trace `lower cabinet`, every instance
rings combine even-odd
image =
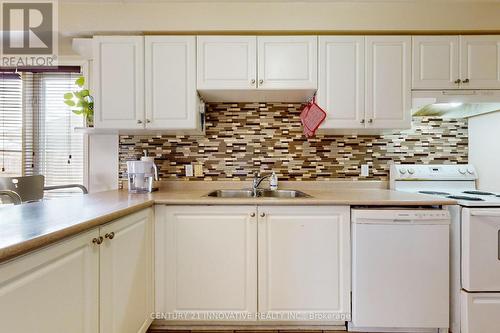
[[[152,221],[152,209],[146,209],[102,226],[0,265],[0,324],[2,332],[30,332],[45,333],[62,332],[81,333],[146,332],[151,322],[151,314],[153,310]]]
[[[153,280],[153,233],[152,208],[121,218],[115,222],[100,227],[100,234],[104,239],[100,249],[100,333],[129,333],[146,332],[152,321],[151,316],[154,309]]]
[[[162,319],[183,320],[217,320],[221,321],[266,320],[285,322],[316,320],[324,323],[349,320],[350,310],[350,212],[346,206],[156,206],[156,265],[156,311],[164,314]],[[215,313],[217,317],[206,317]]]
[[[262,318],[304,321],[347,321],[350,315],[350,209],[346,206],[293,206],[267,206],[259,208],[258,247],[258,260],[259,264],[258,275],[258,296],[259,312],[266,314]]]
[[[257,222],[255,206],[156,206],[156,270],[156,311],[170,315],[179,314],[185,317],[177,316],[171,319],[206,320],[210,312],[226,313],[237,316],[241,320],[257,312]]]
[[[99,288],[98,284],[99,264],[99,247],[93,244],[91,240],[99,238],[99,231],[95,229],[51,246],[0,265],[0,324],[2,332],[27,332],[48,333],[61,332],[84,333],[94,333],[99,331]]]

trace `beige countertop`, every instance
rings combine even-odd
[[[124,190],[102,192],[78,197],[48,200],[40,202],[0,208],[0,262],[7,260],[65,238],[79,233],[156,204],[183,205],[298,205],[344,205],[367,206],[431,206],[456,204],[454,200],[436,198],[431,196],[398,192],[383,189],[381,184],[370,184],[366,181],[365,186],[348,182],[308,182],[280,183],[281,187],[298,189],[310,194],[310,198],[279,199],[275,198],[212,198],[205,195],[214,188],[230,188],[239,189],[249,184],[241,182],[235,183],[206,182],[201,186],[192,182],[172,182],[172,184],[162,186],[161,190],[152,194],[130,194]]]

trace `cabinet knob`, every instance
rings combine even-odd
[[[456,84],[460,84],[462,82],[461,79],[457,79],[453,82]]]
[[[467,78],[462,81],[464,83],[468,83],[471,81]]]
[[[114,232],[109,232],[111,233],[106,233],[104,237],[110,239],[110,240],[114,238],[115,234]]]
[[[251,217],[255,217],[256,215],[253,211],[250,215]]]
[[[260,79],[259,82],[259,84],[263,84],[264,80],[262,79]]]
[[[253,86],[256,82],[256,80],[254,79],[253,80],[252,78],[251,83]]]
[[[365,119],[363,119],[359,121],[361,122],[359,123],[364,124],[365,123]]]
[[[372,124],[370,123],[373,123],[373,119],[369,119],[368,122],[368,123]]]
[[[137,120],[137,124],[142,124],[142,120]]]
[[[146,119],[146,123],[151,123],[151,120],[150,119]]]
[[[260,217],[265,217],[266,215],[263,211],[260,215]]]
[[[103,240],[103,237],[101,236],[97,237],[99,238],[94,238],[92,239],[92,243],[99,245],[102,244]]]

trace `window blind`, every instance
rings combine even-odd
[[[72,183],[83,184],[84,156],[83,137],[82,133],[75,133],[74,128],[83,126],[84,122],[83,117],[73,114],[68,106],[64,102],[64,94],[78,89],[74,83],[81,74],[62,72],[53,73],[41,72],[23,72],[21,73],[0,73],[0,165],[1,169],[0,176],[45,175],[45,186],[68,184]],[[66,189],[64,190],[46,192],[48,196],[66,195],[70,192],[82,192],[77,189]]]
[[[81,75],[74,73],[23,73],[25,113],[25,145],[24,149],[25,161],[25,174],[41,174],[45,176],[45,186],[72,184],[83,184],[84,157],[83,152],[83,134],[74,132],[74,128],[84,126],[83,117],[74,114],[64,102],[64,94],[78,89],[74,82]],[[77,189],[65,189],[57,191],[48,192],[47,195],[57,195],[58,193],[81,192]]]
[[[20,76],[14,73],[0,73],[0,165],[0,176],[21,176],[23,167],[22,150],[23,139],[22,112],[22,84]]]

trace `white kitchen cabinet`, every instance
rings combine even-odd
[[[138,36],[95,36],[93,40],[94,66],[93,92],[95,100],[94,122],[96,128],[137,129],[143,128],[144,116],[144,37]]]
[[[367,128],[372,129],[385,129],[389,128],[398,129],[411,128],[411,37],[407,36],[368,36],[366,39],[366,96],[365,111]]]
[[[258,58],[257,62],[258,66],[258,87],[261,89],[317,89],[317,36],[257,36],[258,46]]]
[[[131,333],[146,332],[152,321],[151,317],[154,307],[153,280],[153,230],[152,209],[146,209],[100,227],[100,234],[104,240],[100,248],[100,332],[113,333]]]
[[[319,36],[319,81],[317,95],[317,103],[326,111],[327,116],[321,128],[342,128],[353,129],[365,127],[365,109],[364,102],[365,94],[364,90],[365,70],[365,63],[364,40],[364,36]]]
[[[257,76],[256,78],[257,53],[256,48],[257,38],[254,36],[197,36],[197,88],[201,90],[206,89],[226,89],[230,90],[241,89],[251,89],[256,88]]]
[[[98,230],[94,229],[37,251],[4,263],[0,264],[0,324],[2,332],[29,332],[48,333],[59,332],[92,333],[98,332],[99,328],[98,280],[99,268],[99,246],[92,243],[92,239],[99,237]]]
[[[271,317],[287,318],[287,313],[295,313],[299,317],[288,320],[307,320],[311,318],[322,321],[346,321],[339,315],[350,314],[350,212],[348,206],[258,206],[259,217],[258,236],[259,288],[258,297],[259,312],[267,313]],[[330,317],[308,317],[316,312]]]
[[[157,221],[155,229],[156,259],[155,271],[156,295],[156,311],[171,314],[186,314],[188,319],[207,319],[202,316],[196,318],[196,314],[211,312],[225,312],[240,316],[257,312],[257,222],[255,206],[156,206]]]
[[[199,122],[198,97],[196,89],[196,36],[145,36],[145,87],[146,95],[145,114],[146,128],[157,129],[169,129],[194,130],[199,128]]]
[[[411,37],[401,36],[321,36],[319,40],[319,56],[320,72],[317,101],[327,114],[327,118],[320,128],[325,130],[334,129],[370,130],[401,129],[411,128]]]
[[[500,89],[500,36],[496,35],[487,35],[485,36],[461,36],[460,58],[461,66],[461,87],[465,89]]]
[[[455,89],[459,88],[460,78],[459,47],[460,43],[459,36],[413,36],[412,41],[412,89]]]

